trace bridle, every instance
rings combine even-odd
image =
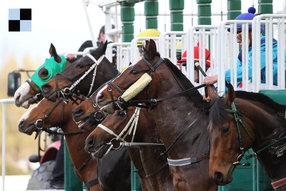
[[[240,128],[240,124],[242,127],[253,142],[254,142],[254,139],[249,131],[238,114],[238,112],[234,102],[232,102],[231,105],[231,109],[225,109],[225,111],[233,114],[236,126],[237,134],[238,132],[238,137],[240,148],[240,153],[237,158],[237,161],[232,164],[235,165],[249,165],[249,164],[246,160],[246,162],[242,164],[239,162],[241,159],[245,154],[245,150],[243,146],[241,133]],[[282,138],[264,147],[253,153],[250,153],[250,155],[246,155],[245,158],[248,159],[255,156],[255,157],[263,151],[277,143],[281,141],[286,139],[286,137],[282,137]]]
[[[121,95],[125,93],[115,84],[111,81],[110,80],[107,84],[107,90],[109,93],[112,100],[113,106],[115,108],[117,108],[121,110],[126,110],[127,106],[146,107],[147,109],[155,107],[157,103],[171,98],[183,95],[189,92],[189,91],[193,91],[199,88],[207,86],[204,84],[200,85],[183,91],[178,93],[166,96],[162,98],[155,99],[153,98],[149,100],[130,100],[126,101],[120,97],[119,96],[117,100],[115,100],[113,95],[111,86],[113,86],[117,91],[121,93]],[[186,158],[177,160],[169,159],[167,159],[170,166],[183,166],[199,162],[209,157],[207,153],[205,155],[197,157]],[[142,58],[150,69],[147,73],[147,74],[152,75],[152,74],[160,65],[164,61],[161,57],[158,60],[155,64],[151,64],[144,55],[143,58]],[[190,129],[189,127],[191,127],[200,117],[200,116],[195,120],[194,120],[192,124],[190,124],[188,128],[179,135],[178,137],[165,152],[160,154],[162,155],[166,154],[171,148],[179,139],[180,137],[184,135],[186,131]],[[118,140],[121,138],[116,135],[108,129],[109,128],[103,127],[100,123],[99,127],[103,129],[111,134],[113,134],[116,138]],[[144,106],[141,104],[144,103]]]
[[[69,87],[63,88],[64,89],[59,89],[57,77],[57,75],[61,75],[63,78],[68,80],[69,81],[73,81],[73,79],[72,79],[67,76],[66,76],[61,72],[56,74],[55,78],[56,84],[56,90],[55,92],[59,97],[62,96],[66,97],[71,95],[75,89],[75,87],[90,73],[93,69],[93,76],[90,85],[89,91],[87,95],[87,97],[90,95],[94,85],[97,69],[97,67],[102,61],[105,57],[105,55],[100,56],[98,60],[95,59],[92,55],[88,53],[88,54],[84,55],[88,57],[93,61],[93,63],[87,71],[77,80]]]
[[[249,154],[250,155],[246,155],[245,152],[242,142],[242,138],[239,126],[241,125],[245,131],[254,143],[254,139],[239,116],[234,102],[232,102],[231,105],[231,109],[226,109],[224,110],[230,113],[233,113],[235,119],[238,136],[240,147],[240,153],[237,158],[237,161],[232,164],[233,166],[240,165],[245,166],[249,166],[250,164],[247,160],[253,157],[257,157],[261,152],[276,144],[277,143],[286,139],[286,137],[283,137],[276,141],[262,148],[255,152],[251,153],[248,150]],[[286,178],[282,178],[282,179],[274,181],[271,184],[274,189],[276,189],[286,184]],[[246,160],[247,161],[242,164],[240,162],[241,159],[244,155],[246,156],[245,157]]]
[[[70,135],[74,135],[81,134],[84,132],[82,131],[67,133],[65,133],[61,131],[58,130],[60,129],[55,130],[51,130],[45,126],[45,120],[47,120],[52,113],[59,104],[62,103],[61,122],[59,126],[58,124],[59,128],[63,122],[64,118],[64,110],[65,106],[68,102],[67,98],[61,97],[58,100],[58,101],[52,108],[45,116],[44,118],[36,120],[36,121],[34,124],[38,130],[37,133],[37,135],[40,131],[44,131],[49,133],[49,134],[69,136]],[[90,157],[78,168],[73,170],[77,173],[78,175],[88,164],[92,158],[92,155],[88,156]],[[87,183],[85,183],[85,185],[88,189],[93,186],[97,184],[98,184],[98,179],[96,178]],[[80,99],[80,104],[83,100],[84,102],[84,96]],[[76,99],[75,101],[74,99],[73,103],[79,104]]]
[[[184,95],[189,92],[193,91],[206,86],[205,84],[202,84],[195,87],[190,88],[186,90],[160,98],[154,99],[156,98],[153,98],[145,100],[130,100],[124,101],[126,100],[122,99],[122,95],[124,92],[115,84],[111,81],[110,81],[108,82],[107,83],[107,90],[110,95],[111,99],[112,104],[113,102],[113,107],[121,110],[125,109],[129,106],[144,107],[148,109],[151,109],[157,105],[157,103],[165,100]],[[160,65],[164,60],[161,58],[153,65],[149,62],[145,56],[142,57],[144,58],[142,58],[150,69],[147,73],[148,75],[152,76],[152,74]],[[121,97],[120,95],[115,101],[112,91],[112,86],[119,92],[121,93]],[[141,104],[144,103],[144,105]]]
[[[121,149],[125,147],[133,147],[137,148],[141,146],[164,146],[164,144],[162,143],[154,143],[138,142],[134,142],[134,138],[136,133],[139,117],[141,109],[140,107],[135,107],[135,110],[133,114],[130,118],[128,122],[122,130],[118,135],[115,133],[109,128],[101,124],[98,125],[98,127],[110,134],[114,136],[116,138],[111,139],[110,142],[106,143],[106,145],[110,145],[106,152],[104,154],[105,157],[111,150],[112,149]],[[165,163],[154,172],[150,175],[146,175],[146,178],[150,178],[154,176],[161,171],[167,166],[167,163]],[[129,142],[125,141],[125,138],[129,135],[131,135],[131,141]],[[119,141],[119,146],[117,147],[114,146],[115,141]]]
[[[64,133],[59,131],[59,129],[55,130],[57,131],[51,130],[45,126],[45,120],[47,120],[55,109],[61,102],[62,104],[61,121],[59,125],[57,126],[61,126],[63,122],[64,118],[64,110],[65,106],[68,102],[68,100],[66,98],[60,97],[57,102],[45,116],[41,119],[37,119],[34,124],[38,131],[36,132],[44,131],[50,134],[59,135],[71,135],[84,133],[82,131],[70,133]],[[81,103],[84,99],[85,98],[81,98]],[[79,104],[76,102],[75,102],[75,103]]]

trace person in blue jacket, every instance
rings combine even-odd
[[[261,56],[261,83],[264,84],[266,83],[266,70],[265,72],[266,66],[266,49],[265,38],[266,37],[261,34],[260,38],[261,42],[261,50],[260,48]],[[277,65],[278,59],[277,46],[277,42],[274,38],[273,41],[273,45],[272,43],[273,53],[273,85],[277,85]],[[253,79],[252,78],[252,36],[251,25],[249,26],[248,55],[248,70],[249,80]],[[242,85],[242,53],[240,52],[237,59],[237,87],[241,87]],[[236,20],[252,20],[256,15],[255,16],[255,11],[256,11],[254,7],[250,7],[248,10],[248,13],[244,13],[239,15],[234,19]],[[209,76],[205,77],[203,83],[208,85],[216,83],[218,77],[219,76],[215,75],[213,76]],[[242,36],[241,25],[239,26],[238,24],[237,29],[237,42],[241,47],[242,43]],[[231,72],[229,68],[228,70],[225,71],[225,78],[226,82],[230,83],[231,76]],[[285,58],[285,62],[286,60],[286,53],[284,53]],[[285,64],[285,70],[286,68],[286,63]]]

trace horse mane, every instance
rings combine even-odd
[[[222,124],[230,120],[230,118],[228,114],[225,109],[226,109],[225,103],[221,98],[223,97],[217,97],[211,101],[211,106],[209,115],[209,119],[210,119],[214,122],[218,124]]]
[[[164,59],[167,67],[171,70],[174,75],[174,76],[180,84],[181,87],[185,90],[195,87],[187,77],[168,59],[166,58]],[[200,107],[204,110],[207,109],[209,109],[210,105],[210,103],[203,100],[203,98],[199,91],[196,89],[192,90],[194,91],[188,91],[187,95]]]
[[[251,92],[241,91],[242,90],[239,91],[235,91],[235,94],[236,98],[244,99],[245,100],[251,102],[257,102],[265,106],[266,107],[270,108],[279,113],[283,115],[278,115],[284,117],[285,108],[286,107],[277,103],[267,96],[263,94]],[[225,110],[226,108],[225,104],[222,98],[223,97],[219,97],[214,99],[211,103],[210,113],[210,117],[213,121],[213,122],[221,124],[224,123],[230,119],[228,115],[227,116],[228,112]]]
[[[265,105],[278,112],[283,114],[284,116],[285,112],[285,106],[281,105],[274,101],[272,99],[265,95],[260,93],[249,92],[243,91],[235,91],[235,96],[238,98],[244,99],[261,103],[261,104]]]

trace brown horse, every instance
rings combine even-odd
[[[144,109],[139,110],[139,108],[135,111],[135,107],[129,107],[127,111],[119,111],[113,114],[108,115],[101,123],[100,125],[95,128],[86,139],[86,150],[94,154],[96,157],[101,158],[105,151],[103,152],[97,150],[103,145],[105,145],[111,141],[111,139],[118,138],[108,132],[103,130],[100,127],[104,126],[114,133],[119,135],[128,124],[130,129],[136,126],[136,133],[133,141],[151,144],[147,145],[139,146],[140,149],[141,160],[138,161],[138,156],[137,149],[127,148],[131,159],[137,169],[141,168],[140,163],[142,161],[145,170],[138,171],[143,191],[144,190],[165,191],[174,189],[172,182],[172,178],[168,169],[166,155],[161,155],[165,149],[160,146],[153,145],[153,143],[161,143],[161,140],[157,132],[153,117],[153,115],[149,113]],[[99,110],[100,109],[94,107],[96,92],[91,97],[83,102],[73,110],[73,118],[78,124],[80,128],[84,129],[94,125],[95,121],[102,119],[102,115]],[[123,140],[128,141],[132,140],[130,135]],[[133,127],[131,124],[138,124]],[[138,113],[138,118],[134,115]],[[118,141],[113,141],[114,144]],[[136,142],[131,144],[136,145]]]
[[[87,97],[103,84],[113,78],[117,76],[119,72],[116,68],[113,63],[110,63],[108,59],[104,56],[107,46],[107,42],[102,46],[93,50],[85,56],[80,58],[75,61],[68,67],[63,71],[57,74],[47,83],[42,85],[42,92],[43,96],[53,101],[55,101],[57,97],[62,96],[67,96],[71,95],[71,92],[79,92]]]
[[[96,182],[98,174],[98,165],[98,161],[94,158],[88,153],[84,149],[86,136],[90,133],[90,130],[80,131],[77,126],[73,121],[71,113],[75,106],[74,102],[65,100],[64,98],[60,98],[56,102],[52,102],[46,99],[41,100],[35,107],[25,113],[20,119],[18,125],[19,131],[30,135],[34,132],[37,132],[41,130],[44,130],[49,132],[49,128],[54,127],[59,125],[64,133],[68,150],[76,173],[79,179],[85,183],[87,188],[91,191],[96,191],[101,190],[100,186]],[[102,187],[109,188],[111,184],[114,188],[104,190],[108,190],[112,191],[117,190],[126,190],[130,189],[130,160],[129,158],[128,166],[124,165],[120,168],[126,168],[124,169],[120,169],[121,173],[119,177],[110,176],[112,174],[116,174],[118,168],[115,170],[110,172],[109,169],[114,169],[113,166],[114,162],[108,164],[109,168],[104,167],[102,171],[107,171],[108,175],[99,176],[99,181]],[[108,186],[101,183],[105,181],[104,179],[109,176],[109,182]],[[121,165],[127,160],[121,158]],[[114,159],[118,156],[113,155]],[[79,103],[80,99],[75,102]],[[115,165],[119,166],[118,164]]]
[[[240,160],[249,148],[252,148],[265,171],[271,180],[273,188],[277,190],[286,190],[286,133],[285,106],[277,104],[267,97],[261,94],[253,93],[246,93],[246,99],[234,97],[236,96],[232,86],[230,84],[226,97],[222,97],[214,99],[210,112],[210,121],[208,129],[210,137],[210,176],[217,184],[222,185],[229,184],[232,180],[232,174],[236,166],[240,164]],[[255,96],[256,100],[249,100],[249,98]]]
[[[151,40],[146,42],[142,59],[135,64],[130,66],[119,76],[102,88],[97,95],[97,103],[104,110],[111,113],[116,109],[124,108],[129,105],[133,105],[141,102],[146,104],[150,109],[155,121],[158,132],[164,144],[167,149],[169,168],[173,178],[173,184],[176,190],[193,190],[197,191],[218,190],[217,186],[209,177],[209,162],[208,158],[209,148],[209,139],[207,131],[208,121],[208,109],[210,105],[208,102],[204,101],[202,96],[181,71],[172,63],[167,59],[162,59],[156,49],[155,41]]]
[[[51,58],[46,60],[36,71],[30,79],[28,80],[17,89],[14,95],[15,104],[18,108],[19,107],[29,108],[30,104],[33,104],[38,102],[43,97],[41,94],[40,84],[46,82],[52,78],[56,73],[56,72],[61,71],[70,65],[71,61],[63,57],[58,55],[55,48],[53,44],[51,44],[49,51]]]

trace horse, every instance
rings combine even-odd
[[[41,89],[41,85],[47,82],[58,72],[60,72],[70,65],[73,60],[67,59],[64,56],[58,55],[56,50],[53,44],[51,44],[49,50],[49,52],[51,56],[51,58],[47,58],[45,61],[27,81],[18,88],[14,94],[15,106],[20,107],[29,108],[30,104],[32,104],[37,103],[41,98],[42,100]]]
[[[139,142],[140,153],[144,170],[138,171],[139,176],[143,191],[144,190],[154,190],[159,191],[174,190],[171,177],[167,163],[166,155],[160,155],[165,151],[164,147],[156,145],[161,143],[161,139],[156,130],[153,116],[149,114],[146,110],[133,107],[129,107],[127,111],[119,111],[113,114],[107,115],[105,119],[92,131],[86,139],[86,144],[85,149],[96,157],[100,158],[108,153],[109,146],[105,147],[112,139],[112,143],[115,144],[114,138],[118,138],[120,142],[130,141],[132,136],[127,136],[123,138],[132,128],[136,129],[136,133],[133,139],[133,141]],[[73,110],[73,119],[78,125],[80,129],[84,129],[93,127],[95,122],[100,121],[104,116],[98,107],[94,107],[96,93],[94,93]],[[138,157],[137,150],[127,147],[130,157],[134,164],[135,168],[140,169],[140,164],[138,167]],[[108,129],[103,131],[102,126]],[[131,144],[136,146],[136,143],[131,142]],[[101,149],[104,145],[105,150]],[[116,135],[120,135],[120,137],[116,137]]]
[[[34,132],[38,132],[44,130],[51,133],[55,133],[48,128],[60,126],[66,139],[67,148],[71,158],[74,168],[76,174],[81,181],[84,182],[89,191],[97,191],[101,190],[101,187],[108,191],[123,190],[130,190],[130,159],[125,157],[129,154],[123,150],[115,151],[111,153],[114,158],[120,161],[121,167],[118,163],[103,161],[98,161],[84,150],[86,136],[92,131],[90,130],[79,131],[77,124],[75,124],[72,118],[72,111],[77,105],[73,103],[79,104],[84,98],[81,95],[80,98],[74,101],[68,100],[62,97],[55,102],[49,100],[44,98],[33,108],[29,110],[19,119],[18,128],[20,132],[30,135]],[[117,173],[119,171],[122,173]],[[99,187],[98,181],[100,183]]]
[[[144,103],[153,114],[158,132],[165,146],[168,157],[167,159],[175,190],[182,190],[186,191],[191,190],[201,191],[212,190],[218,190],[218,186],[209,178],[209,138],[207,130],[208,122],[208,110],[210,106],[209,102],[204,101],[202,96],[196,88],[204,86],[195,87],[179,69],[168,59],[162,59],[157,51],[155,41],[151,39],[145,43],[143,58],[130,66],[117,77],[100,89],[96,97],[96,103],[105,112],[112,113],[116,110],[124,109],[129,106]]]
[[[237,97],[231,84],[229,86],[227,93],[225,97],[218,97],[213,99],[210,114],[208,130],[210,137],[210,171],[209,169],[210,176],[217,184],[222,185],[229,184],[232,180],[232,174],[236,166],[240,164],[240,160],[245,154],[247,158],[254,156],[258,159],[262,167],[272,182],[272,187],[276,190],[286,190],[286,156],[285,152],[286,148],[286,131],[285,106],[280,105],[262,94],[256,93],[246,93],[245,99]],[[249,148],[253,148],[254,154],[246,155]],[[249,97],[255,97],[255,100],[249,100]]]
[[[89,53],[75,61],[63,71],[58,73],[46,83],[42,85],[42,92],[43,96],[52,101],[55,101],[57,97],[64,96],[69,96],[74,92],[82,94],[88,96],[104,83],[117,76],[119,73],[114,64],[110,62],[104,55],[106,50],[107,44],[107,40],[104,45],[99,47],[100,48],[90,50],[90,53]]]

